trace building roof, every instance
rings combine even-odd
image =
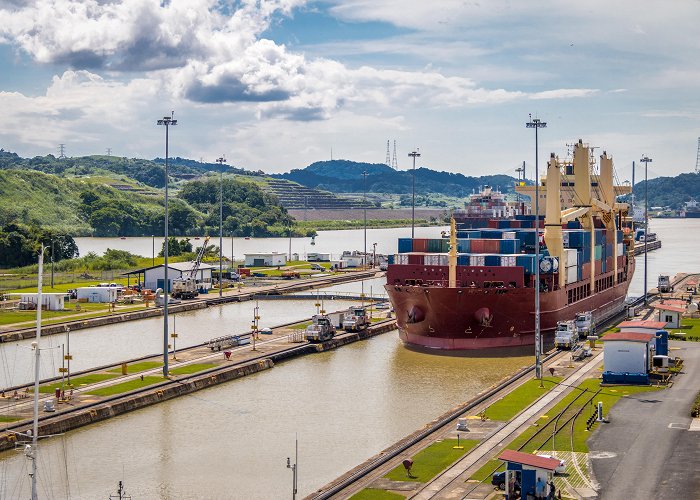
[[[682,313],[686,312],[686,308],[685,305],[681,306],[676,304],[660,304],[658,305],[654,305],[654,309]]]
[[[17,293],[9,293],[5,295],[14,296],[37,296],[39,292],[19,292]],[[42,292],[42,296],[60,296],[62,297],[67,295],[67,292]]]
[[[656,330],[661,329],[666,326],[665,322],[656,321],[648,320],[643,320],[639,321],[626,321],[619,324],[618,327],[622,329],[630,328],[645,329],[651,329]]]
[[[610,333],[606,334],[602,339],[604,341],[618,341],[641,342],[647,343],[656,337],[655,334],[651,333],[629,331],[625,332]]]
[[[253,253],[244,253],[245,258],[246,257],[251,256],[287,256],[287,254],[286,253],[278,252],[257,252]]]
[[[168,268],[183,272],[190,271],[194,265],[194,261],[188,261],[184,262],[168,262]],[[165,267],[161,264],[156,266],[151,266],[130,271],[122,274],[124,276],[144,273],[146,271],[150,270]],[[200,263],[199,270],[211,269],[215,269],[216,267],[209,264],[204,263]]]
[[[527,453],[525,453],[513,450],[504,450],[499,457],[500,460],[518,463],[532,467],[554,471],[560,464],[560,460],[553,458],[547,458]]]

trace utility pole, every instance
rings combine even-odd
[[[540,255],[539,232],[539,182],[538,159],[538,129],[546,127],[546,122],[541,122],[538,118],[533,119],[530,114],[530,121],[526,123],[526,128],[535,128],[535,225],[536,229],[535,248],[535,280],[536,282],[535,303],[535,374],[540,382],[540,387],[543,387],[542,378],[542,368],[540,360],[541,348],[540,315],[540,264],[539,259]]]
[[[220,182],[219,191],[220,219],[220,223],[219,254],[219,297],[222,297],[222,269],[223,227],[223,164],[227,162],[224,156],[223,156],[215,160],[220,166]]]
[[[292,470],[293,477],[292,490],[292,500],[296,500],[297,488],[297,480],[298,472],[297,468],[298,464],[298,438],[295,438],[295,461],[293,465],[290,459],[291,458],[287,457],[287,468]]]
[[[413,164],[412,187],[412,230],[411,234],[412,240],[415,236],[415,164],[416,158],[421,156],[417,149],[408,154],[408,156],[413,158]]]
[[[165,201],[164,234],[165,238],[164,247],[164,294],[163,315],[164,319],[163,332],[163,373],[164,377],[168,378],[168,337],[169,333],[168,326],[168,308],[170,287],[168,277],[168,254],[169,250],[168,233],[168,227],[169,223],[168,216],[168,187],[169,181],[168,166],[169,144],[169,127],[177,125],[177,120],[174,119],[174,111],[172,111],[170,117],[166,116],[162,119],[158,120],[156,124],[165,126]]]
[[[648,266],[647,268],[648,258],[648,168],[648,164],[653,160],[645,155],[643,155],[639,162],[645,164],[645,199],[644,220],[645,224],[644,229],[644,302],[646,306],[648,303],[647,278]]]
[[[364,223],[364,248],[362,261],[364,269],[366,267],[367,247],[367,202],[366,198],[367,190],[367,178],[368,172],[364,170],[362,173],[364,182],[363,187],[363,201]]]

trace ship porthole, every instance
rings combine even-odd
[[[511,333],[512,332],[515,330],[514,326],[511,326],[510,329]]]

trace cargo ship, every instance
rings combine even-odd
[[[490,186],[486,185],[481,188],[480,192],[470,195],[469,199],[465,204],[465,208],[455,211],[453,215],[457,224],[464,228],[478,228],[485,227],[488,223],[488,221],[497,218],[510,218],[519,215],[528,214],[529,210],[525,203],[520,201],[513,202],[506,199],[506,195],[501,192],[497,189],[495,190]]]
[[[446,350],[464,350],[533,345],[535,333],[535,296],[538,289],[540,298],[540,330],[546,343],[552,340],[558,321],[572,320],[578,312],[591,311],[596,323],[622,310],[635,265],[633,232],[623,227],[630,206],[616,202],[612,158],[605,153],[600,157],[599,175],[591,175],[590,147],[579,140],[574,146],[573,158],[560,161],[555,155],[551,156],[541,192],[546,191],[546,214],[536,222],[536,215],[518,215],[508,219],[493,219],[480,229],[458,228],[453,217],[449,238],[429,239],[400,238],[398,251],[388,265],[386,290],[394,308],[400,337],[407,345]],[[562,186],[575,197],[574,203],[562,210]],[[537,237],[541,242],[539,255],[534,254]],[[540,278],[537,283],[535,266],[539,266]]]

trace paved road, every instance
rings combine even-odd
[[[671,342],[671,354],[685,359],[684,369],[670,389],[656,392],[642,393],[619,401],[610,414],[611,423],[600,425],[589,440],[590,457],[595,478],[600,484],[600,499],[700,499],[700,431],[694,432],[688,430],[692,420],[689,415],[689,408],[700,388],[700,343],[690,342]]]

